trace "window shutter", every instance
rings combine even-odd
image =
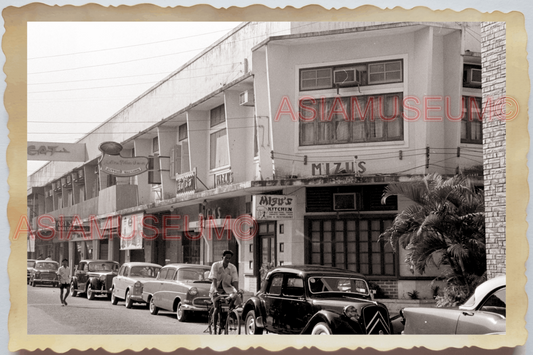
[[[149,160],[148,183],[151,184],[161,184],[161,178],[159,168],[159,156],[149,156]]]
[[[171,149],[170,154],[170,178],[174,180],[175,180],[176,173],[177,174],[181,174],[182,170],[181,161],[181,145],[176,145]]]

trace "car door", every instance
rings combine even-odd
[[[114,292],[116,296],[120,297],[124,297],[124,285],[123,278],[128,268],[127,265],[123,265],[120,269],[117,276],[114,280],[115,289]]]
[[[173,290],[176,281],[174,280],[177,272],[176,268],[169,268],[164,281],[163,282],[159,293],[161,297],[161,308],[171,311],[173,310],[173,302],[174,298],[173,295],[175,294]]]
[[[284,327],[282,332],[290,334],[299,334],[303,329],[313,314],[312,313],[311,304],[305,299],[304,280],[297,275],[293,275],[287,274],[284,281],[281,295],[282,309],[282,317],[285,321]]]
[[[506,288],[504,287],[495,291],[484,300],[477,311],[471,311],[463,310],[459,317],[456,334],[484,334],[498,332],[505,332],[506,302]]]
[[[264,297],[265,307],[265,328],[269,331],[276,333],[283,328],[284,321],[282,318],[282,299],[281,294],[283,282],[283,273],[277,273],[270,276],[269,284],[265,291]]]
[[[151,291],[152,291],[154,303],[157,307],[162,308],[163,308],[162,304],[162,298],[161,291],[163,287],[169,268],[167,267],[163,267],[165,268],[162,268],[156,280],[152,285],[153,286]]]
[[[81,262],[76,272],[77,282],[77,287],[80,292],[85,292],[85,286],[88,279],[87,273],[88,271],[88,264],[85,262]]]

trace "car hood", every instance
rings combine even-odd
[[[144,283],[152,281],[155,281],[155,278],[151,277],[130,277],[130,279],[134,282],[140,281],[140,282],[144,284]]]
[[[211,282],[199,281],[179,281],[177,282],[189,288],[195,287],[199,290],[209,290],[211,286]]]
[[[100,272],[94,271],[95,272],[90,271],[92,272],[88,272],[87,275],[91,277],[97,276],[110,275],[116,276],[118,274],[115,272],[104,271]]]

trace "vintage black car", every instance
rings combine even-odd
[[[388,310],[384,304],[373,301],[367,282],[364,276],[355,272],[338,268],[311,265],[279,267],[269,272],[259,292],[245,303],[243,310],[246,334],[262,334],[264,330],[272,333],[283,334],[391,334],[391,324]]]
[[[89,300],[93,300],[97,294],[106,295],[110,298],[113,278],[116,276],[119,268],[119,263],[114,261],[104,260],[81,260],[75,269],[70,286],[70,295],[74,297],[76,295],[85,293]]]
[[[420,307],[404,308],[400,313],[403,319],[401,320],[405,327],[402,333],[405,334],[505,334],[506,330],[506,276],[500,276],[486,281],[477,287],[474,293],[463,305],[453,308],[430,308]]]

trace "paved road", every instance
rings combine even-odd
[[[190,322],[182,323],[177,321],[175,313],[162,311],[156,316],[150,314],[145,305],[135,304],[132,309],[125,309],[124,302],[120,302],[114,307],[106,297],[97,297],[92,302],[81,296],[67,298],[68,306],[61,306],[59,295],[59,288],[53,288],[49,286],[33,287],[28,286],[28,334],[202,334],[207,327],[207,317],[195,317]]]

